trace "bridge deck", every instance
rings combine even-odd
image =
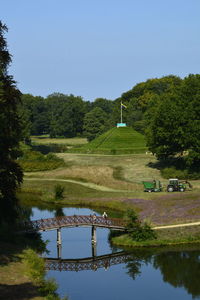
[[[52,218],[37,220],[28,222],[27,221],[25,225],[27,229],[27,231],[35,231],[33,230],[40,231],[56,229],[64,227],[70,227],[87,226],[91,226],[107,228],[119,230],[124,230],[126,224],[124,220],[116,218],[105,218],[101,216],[91,215],[75,215],[71,216],[67,216]]]

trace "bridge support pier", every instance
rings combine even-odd
[[[92,226],[92,244],[96,244],[97,243],[96,230],[96,226]]]
[[[61,259],[62,257],[62,245],[61,244],[57,244],[57,259]]]
[[[62,244],[61,233],[61,229],[60,226],[57,230],[57,245],[61,245]]]

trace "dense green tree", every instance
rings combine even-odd
[[[152,152],[156,154],[159,159],[166,158],[170,156],[173,156],[177,153],[181,153],[190,146],[188,143],[188,132],[189,128],[187,110],[183,106],[181,99],[176,95],[172,96],[166,95],[168,96],[163,96],[163,101],[158,107],[156,111],[154,111],[154,115],[148,130],[147,131],[148,144],[149,148]]]
[[[8,28],[0,21],[0,147],[1,151],[0,156],[0,223],[7,221],[8,222],[14,222],[18,213],[18,205],[15,193],[18,186],[22,181],[22,171],[16,161],[19,155],[19,142],[22,137],[22,132],[21,123],[18,112],[18,108],[20,101],[21,94],[17,88],[15,82],[12,77],[7,74],[7,70],[8,66],[11,61],[11,58],[7,49],[6,41],[4,35]]]
[[[102,109],[102,110],[108,114],[111,114],[113,109],[113,101],[103,98],[97,98],[92,104],[92,109],[96,107],[98,107]]]
[[[85,108],[86,106],[83,101],[81,97],[76,97],[73,95],[67,95],[55,93],[47,97],[48,104],[48,108],[50,117],[50,130],[49,132],[51,137],[63,136],[64,137],[73,137],[82,134],[83,130],[83,120],[85,113]]]
[[[180,155],[185,151],[189,152],[189,155],[184,157],[184,159],[190,171],[192,170],[199,171],[200,167],[200,75],[190,75],[184,79],[178,89],[174,89],[169,93],[164,94],[160,97],[160,101],[157,106],[152,109],[149,109],[148,122],[149,120],[149,127],[147,131],[147,137],[148,145],[151,151],[156,154],[159,159],[163,159]]]
[[[200,109],[199,105],[200,93],[200,75],[192,75],[192,74],[182,80],[176,76],[171,75],[160,78],[150,79],[145,82],[139,83],[130,90],[122,94],[122,96],[114,101],[115,103],[112,116],[115,123],[119,120],[120,108],[120,102],[124,103],[128,108],[123,113],[123,121],[137,130],[143,133],[147,133],[148,146],[152,152],[156,154],[159,159],[171,157],[181,154],[185,151],[189,151],[189,155],[184,158],[189,168],[198,170],[200,163]]]
[[[84,133],[88,140],[89,141],[93,140],[95,138],[104,132],[109,128],[108,120],[108,116],[107,115],[101,108],[97,107],[96,107],[85,115],[84,122]]]
[[[27,117],[30,124],[30,131],[32,135],[50,134],[51,137],[72,137],[77,135],[81,135],[83,131],[83,121],[84,115],[88,108],[88,103],[84,102],[81,97],[76,97],[72,95],[66,95],[59,93],[54,93],[49,95],[46,99],[38,96],[34,96],[29,94],[24,94],[22,97],[24,111],[23,112],[26,117]]]
[[[191,74],[184,79],[182,84],[181,95],[184,100],[183,108],[186,102],[187,104],[188,130],[187,128],[188,134],[188,146],[187,150],[189,150],[189,154],[186,159],[187,166],[194,171],[200,171],[200,76],[199,74],[193,75],[195,74]]]
[[[30,131],[31,135],[38,135],[45,134],[49,132],[50,121],[49,116],[47,104],[44,98],[39,96],[35,96],[28,94],[23,94],[22,97],[23,106],[24,110],[24,114],[28,119],[30,123]]]
[[[149,112],[149,110],[157,106],[160,101],[162,100],[161,96],[169,93],[175,89],[178,89],[181,84],[182,80],[176,76],[171,75],[160,78],[149,79],[145,82],[140,83],[136,85],[130,90],[122,94],[120,98],[116,99],[115,103],[115,107],[113,112],[113,116],[115,123],[119,118],[120,108],[120,104],[121,100],[127,107],[127,110],[123,113],[124,118],[124,122],[125,122],[130,126],[143,133],[148,126],[150,120],[146,120],[146,112]]]

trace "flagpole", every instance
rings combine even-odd
[[[121,124],[122,122],[122,101],[121,103]]]

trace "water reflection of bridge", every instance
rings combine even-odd
[[[95,256],[87,258],[73,259],[64,259],[50,258],[46,258],[46,269],[48,270],[69,271],[77,271],[75,272],[86,270],[91,270],[95,271],[100,268],[103,268],[108,269],[110,266],[120,264],[126,262],[132,257],[131,254],[124,252],[116,252],[118,253],[114,253],[100,256]]]

